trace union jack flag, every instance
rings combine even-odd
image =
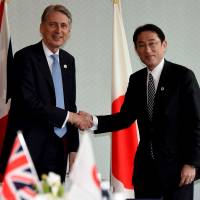
[[[8,163],[3,181],[2,185],[1,196],[2,200],[28,200],[32,199],[36,196],[37,192],[36,193],[35,188],[36,186],[39,190],[39,180],[29,153],[25,141],[21,132],[19,132],[15,140]]]

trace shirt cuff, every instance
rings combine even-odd
[[[88,130],[94,131],[98,129],[98,118],[97,117],[93,115],[93,126]]]
[[[65,127],[69,117],[69,112],[67,112],[67,115],[63,124],[62,127],[63,129]]]

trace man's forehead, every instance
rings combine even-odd
[[[145,31],[143,32],[142,32],[138,35],[137,42],[141,42],[146,41],[144,42],[149,41],[154,41],[159,39],[158,35],[154,32],[149,31]]]
[[[53,20],[57,18],[57,17],[60,18],[67,18],[65,19],[69,20],[68,16],[65,14],[61,12],[57,11],[53,11],[47,15],[46,18],[48,20],[52,20],[53,18]]]

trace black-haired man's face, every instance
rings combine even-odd
[[[141,61],[151,70],[152,70],[160,63],[164,56],[166,48],[167,48],[167,42],[165,41],[161,42],[160,38],[158,36],[155,32],[147,31],[143,31],[145,32],[142,32],[138,35],[135,48],[138,55]]]

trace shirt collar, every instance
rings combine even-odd
[[[53,53],[54,55],[54,53],[50,50],[49,49],[42,40],[42,44],[44,52],[47,58],[48,57],[50,57]],[[55,54],[60,55],[59,54],[59,49]]]
[[[153,76],[154,77],[160,77],[160,75],[164,66],[164,57],[159,64],[151,71],[147,68],[148,72],[148,75],[150,72]]]
[[[158,84],[160,79],[161,73],[163,69],[164,65],[164,57],[159,64],[151,71],[147,68],[148,72],[147,76],[148,75],[150,74],[148,73],[151,73],[153,77],[155,86],[156,91],[157,90]],[[148,82],[148,77],[147,80]]]

